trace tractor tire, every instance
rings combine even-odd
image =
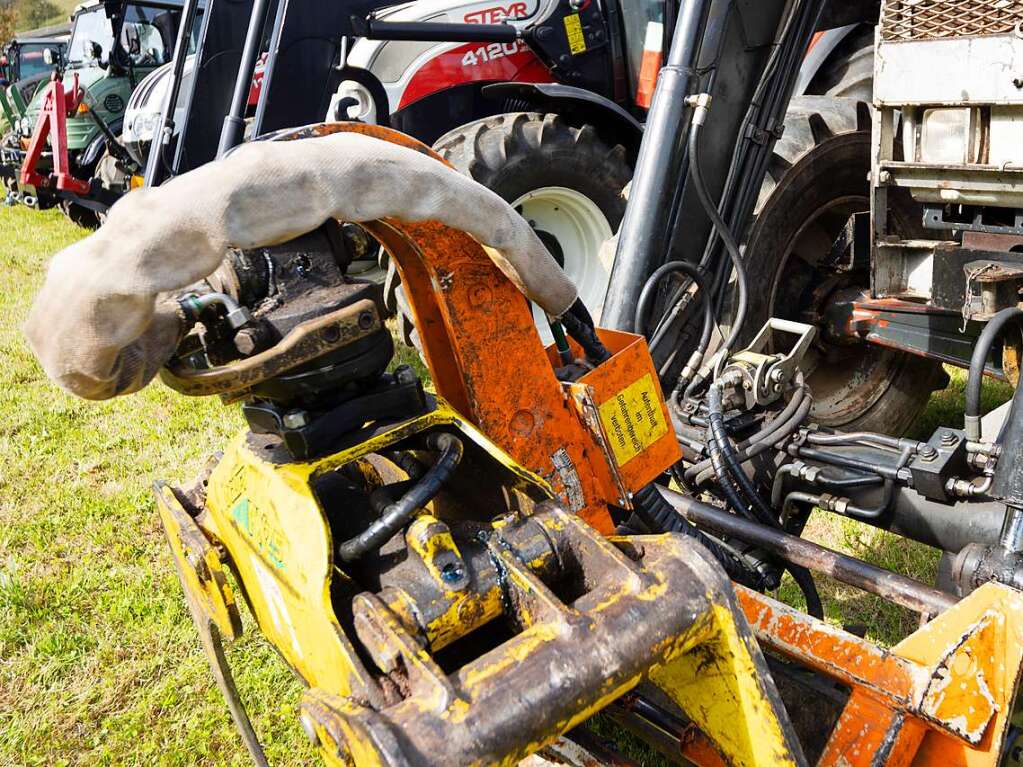
[[[791,103],[782,140],[777,143],[746,240],[745,257],[750,289],[748,314],[740,343],[747,344],[771,316],[803,321],[820,316],[818,310],[832,289],[869,286],[868,271],[841,276],[818,268],[851,214],[870,209],[871,112],[864,102],[823,97],[797,97]],[[926,405],[933,390],[943,388],[948,380],[940,363],[911,354],[864,343],[845,347],[820,340],[808,361],[812,370],[808,379],[815,401],[811,418],[822,425],[856,431],[861,430],[903,435]],[[922,236],[910,198],[890,195],[892,221],[905,236]]]
[[[861,25],[839,44],[813,79],[807,89],[807,95],[821,95],[837,98],[848,98],[871,103],[873,94],[875,32],[873,26]]]
[[[575,127],[558,115],[522,112],[497,115],[472,122],[444,134],[434,145],[434,149],[455,168],[500,195],[526,217],[578,287],[580,296],[595,317],[599,317],[614,256],[600,250],[602,243],[611,237],[620,225],[627,204],[621,192],[633,175],[623,146],[606,144],[591,125]],[[405,344],[420,347],[414,321],[394,264],[389,262],[384,294],[395,296],[399,334]],[[541,312],[535,312],[540,335],[548,342],[550,334]]]

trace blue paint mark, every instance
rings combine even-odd
[[[277,543],[271,540],[268,544],[268,555],[274,565],[279,569],[285,569],[286,565],[284,561],[279,556],[279,549]]]
[[[243,496],[235,505],[230,512],[237,524],[243,528],[245,532],[251,535],[251,530],[249,516],[249,500]]]

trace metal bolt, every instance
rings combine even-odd
[[[308,740],[314,747],[318,747],[320,744],[320,738],[311,717],[305,712],[300,713],[300,724]]]
[[[368,311],[360,312],[358,319],[358,325],[361,330],[368,330],[374,325],[375,318],[372,312]]]
[[[243,329],[236,334],[234,338],[234,346],[239,353],[246,356],[252,355],[256,351],[258,344],[258,333],[253,329]]]
[[[394,372],[395,378],[398,383],[403,385],[412,384],[417,380],[417,377],[411,366],[404,364],[397,367]]]
[[[451,562],[443,566],[441,573],[442,580],[447,583],[452,583],[456,582],[462,578],[464,573],[458,563]]]
[[[770,377],[773,382],[779,383],[785,381],[785,371],[780,368],[775,368],[771,373]]]
[[[959,437],[953,432],[946,432],[942,434],[940,440],[942,445],[949,447],[954,446],[958,443]]]
[[[288,412],[284,415],[282,420],[285,427],[289,429],[298,429],[308,425],[308,415],[305,411],[299,410],[293,410]]]

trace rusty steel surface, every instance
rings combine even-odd
[[[497,528],[487,547],[504,572],[504,612],[520,630],[500,645],[453,670],[444,670],[381,598],[363,593],[355,601],[355,625],[360,641],[375,665],[392,676],[402,694],[383,707],[371,707],[314,687],[303,698],[302,711],[314,725],[329,763],[445,765],[514,764],[581,722],[648,676],[705,731],[728,762],[736,765],[804,763],[759,650],[742,622],[732,623],[737,613],[730,585],[706,552],[691,540],[676,535],[607,540],[554,504],[546,503],[522,524],[541,526],[557,551],[561,567],[540,578],[517,547],[514,522]],[[659,599],[670,593],[674,609],[661,609]]]
[[[955,767],[998,765],[1009,725],[1023,661],[1023,613],[1019,591],[997,584],[987,584],[889,650],[811,618],[770,598],[737,585],[738,599],[761,645],[850,687],[851,695],[818,764],[822,765],[936,765]]]
[[[169,387],[181,393],[192,396],[230,394],[233,400],[242,397],[247,389],[372,334],[383,329],[383,323],[372,300],[366,299],[299,324],[279,343],[270,349],[240,360],[208,369],[193,369],[175,365],[161,369],[161,380]]]
[[[758,545],[782,558],[884,598],[889,601],[927,615],[935,615],[954,605],[958,600],[955,596],[900,575],[781,531],[771,529],[702,503],[669,489],[661,488],[661,493],[681,514],[700,527],[708,529]]]

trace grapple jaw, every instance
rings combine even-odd
[[[541,480],[522,470],[441,404],[436,411],[347,451],[309,463],[274,463],[253,450],[252,440],[239,440],[213,470],[201,498],[158,487],[157,500],[200,632],[235,635],[237,608],[222,571],[234,570],[263,632],[309,685],[302,702],[302,723],[329,764],[515,764],[647,680],[657,685],[704,734],[728,763],[739,765],[795,765],[805,763],[766,665],[724,574],[698,543],[676,535],[605,538],[550,499]],[[336,510],[316,487],[326,474],[358,464],[429,429],[457,429],[478,461],[487,458],[518,500],[489,524],[444,517],[459,499],[439,497],[431,512],[416,519],[383,556],[401,562],[366,579],[359,567],[335,567],[330,536]],[[286,548],[276,542],[274,530],[285,523],[291,534]],[[219,677],[231,680],[220,652],[212,655]]]

